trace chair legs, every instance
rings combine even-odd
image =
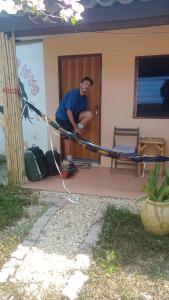
[[[113,163],[113,159],[111,157],[111,165],[110,170],[110,174],[112,174]]]
[[[111,163],[110,171],[111,175],[113,172],[113,168],[116,168],[116,161],[113,157],[111,160]]]
[[[116,169],[117,165],[116,167],[116,159],[115,158],[111,158],[110,175],[111,174],[113,173],[113,169]],[[141,171],[140,167],[140,163],[137,164],[136,162],[135,167],[136,177],[140,175]]]

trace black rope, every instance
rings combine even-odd
[[[113,158],[117,158],[130,160],[136,163],[147,162],[164,162],[169,161],[169,156],[150,156],[144,155],[130,154],[126,154],[119,152],[114,151],[111,149],[101,146],[94,144],[91,142],[80,137],[73,133],[68,131],[61,127],[58,123],[53,121],[48,117],[44,114],[36,107],[31,103],[27,101],[25,101],[32,110],[45,121],[47,120],[48,124],[54,128],[54,129],[59,130],[61,134],[67,137],[71,140],[77,143],[89,151],[95,152],[98,153],[103,156]]]

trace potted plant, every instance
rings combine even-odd
[[[146,194],[145,196],[141,198],[140,208],[140,216],[145,230],[151,233],[158,235],[164,235],[169,234],[169,171],[165,174],[163,180],[160,180],[160,165],[161,164],[157,163],[154,169],[150,173],[147,184],[144,185],[143,190]]]

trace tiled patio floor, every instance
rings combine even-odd
[[[72,177],[64,180],[66,186],[72,193],[76,193],[92,195],[96,195],[116,197],[130,199],[136,199],[144,193],[141,192],[143,184],[147,181],[147,174],[144,178],[142,177],[136,177],[136,176],[133,170],[121,169],[115,170],[114,174],[110,174],[110,168],[99,167],[92,167],[89,169],[79,169],[79,172]],[[37,182],[27,182],[24,186],[28,188],[53,191],[60,192],[64,192],[63,184],[59,176],[52,176]]]

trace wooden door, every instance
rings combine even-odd
[[[89,55],[69,56],[63,56],[59,57],[59,88],[60,86],[59,94],[61,100],[65,93],[74,88],[80,88],[80,82],[83,77],[88,76],[92,78],[95,84],[91,87],[87,97],[88,99],[88,109],[92,111],[93,115],[93,119],[87,126],[85,130],[84,138],[96,144],[100,144],[100,130],[101,108],[101,58],[102,60],[101,54],[93,54]],[[90,152],[83,148],[79,145],[77,143],[73,143],[72,148],[72,152],[73,158],[81,160],[86,160],[99,162],[99,155],[96,153]],[[61,148],[62,154],[64,158],[64,145],[62,141]]]

